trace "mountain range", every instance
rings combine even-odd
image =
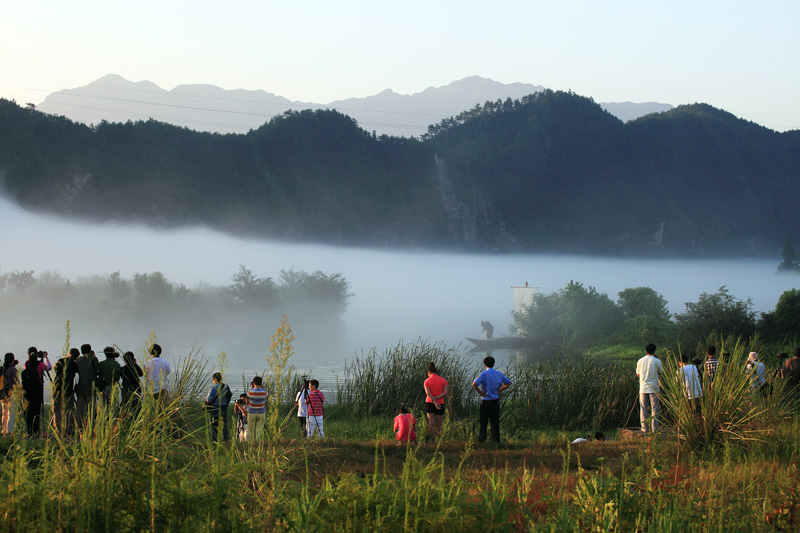
[[[154,119],[200,131],[224,133],[244,133],[261,125],[288,110],[319,109],[334,109],[353,118],[366,131],[395,136],[419,136],[425,133],[430,125],[488,101],[515,99],[544,90],[542,86],[519,83],[505,84],[477,76],[468,77],[441,87],[431,87],[412,95],[399,94],[389,89],[372,96],[333,101],[326,104],[295,101],[261,90],[227,90],[211,85],[180,85],[170,90],[163,89],[148,81],[132,82],[111,73],[83,87],[62,90],[48,95],[37,108],[43,112],[60,115],[85,124],[98,124],[103,121],[120,122]],[[643,103],[620,102],[599,104],[625,122],[647,114],[669,110],[674,106],[655,102]]]
[[[390,248],[417,248],[487,252],[558,252],[650,256],[778,256],[787,238],[799,239],[800,219],[795,212],[800,193],[800,130],[779,133],[705,104],[686,105],[624,122],[587,97],[568,92],[544,90],[515,99],[487,101],[431,125],[420,138],[383,135],[361,128],[355,119],[335,110],[286,111],[245,134],[224,134],[195,131],[151,119],[125,123],[101,122],[92,127],[0,99],[0,181],[9,196],[25,208],[76,219],[143,223],[163,227],[203,225],[235,234],[287,241]]]

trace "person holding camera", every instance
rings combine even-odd
[[[40,427],[41,411],[43,404],[44,389],[43,378],[44,372],[49,371],[52,367],[47,356],[47,352],[39,351],[34,347],[28,348],[28,359],[23,370],[21,382],[27,403],[25,410],[25,415],[27,427],[27,432],[29,436],[38,436],[40,433]]]
[[[10,422],[13,416],[12,405],[12,397],[15,386],[18,384],[18,379],[16,366],[19,364],[15,358],[13,353],[5,353],[4,362],[0,374],[2,378],[2,387],[0,387],[0,405],[2,408],[2,414],[0,418],[0,429],[4,435],[9,433],[12,430]]]
[[[232,393],[228,385],[223,383],[221,373],[217,372],[212,375],[212,386],[207,396],[204,406],[211,419],[211,435],[212,441],[217,441],[218,429],[221,420],[222,430],[222,441],[227,442],[229,438],[228,421],[228,406],[232,397]]]
[[[119,387],[119,383],[121,376],[121,366],[116,360],[120,355],[112,346],[107,346],[103,351],[106,358],[104,361],[98,363],[98,373],[103,386],[102,395],[104,402],[107,406],[113,404],[113,396],[115,393],[115,386]]]
[[[143,371],[136,361],[135,354],[129,351],[123,354],[123,359],[125,363],[121,371],[121,384],[122,404],[134,411],[138,408],[142,388],[140,379],[143,375]]]
[[[81,354],[76,360],[78,376],[78,383],[76,387],[76,417],[79,429],[84,428],[88,418],[90,407],[93,414],[95,401],[95,388],[99,378],[99,364],[94,352],[89,344],[83,344],[80,349]]]
[[[269,394],[262,386],[263,382],[261,376],[255,376],[251,382],[247,395],[248,406],[247,411],[248,428],[247,431],[247,440],[250,442],[260,442],[263,434],[266,415],[266,402]]]
[[[77,373],[77,365],[76,361],[80,354],[78,349],[72,348],[67,355],[59,359],[55,365],[55,376],[53,392],[53,405],[55,428],[60,435],[70,436],[74,434],[75,418],[75,399],[74,380]]]
[[[246,440],[247,430],[247,394],[242,393],[239,398],[234,404],[234,410],[236,417],[236,438],[239,442],[243,442]]]
[[[301,391],[297,393],[296,400],[296,405],[298,409],[297,416],[301,431],[301,437],[304,438],[307,436],[306,429],[308,413],[309,383],[308,379],[303,378],[303,387]]]

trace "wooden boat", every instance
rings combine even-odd
[[[503,337],[488,339],[481,339],[464,337],[465,339],[474,345],[470,351],[473,352],[482,352],[494,350],[521,349],[535,346],[539,344],[537,340],[525,337]]]

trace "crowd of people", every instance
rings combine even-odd
[[[47,352],[30,347],[22,372],[18,375],[17,368],[19,364],[13,353],[6,353],[0,375],[0,402],[2,406],[2,434],[10,433],[15,391],[18,386],[22,388],[21,404],[28,436],[38,436],[42,430],[45,378],[52,384],[52,416],[48,421],[60,435],[71,436],[85,427],[100,401],[114,409],[137,410],[144,394],[151,394],[154,400],[166,401],[169,397],[171,366],[162,356],[162,347],[154,343],[149,351],[151,358],[141,367],[132,352],[121,353],[111,345],[103,350],[104,360],[100,360],[89,344],[83,344],[80,349],[73,348],[52,366]],[[488,355],[483,362],[485,368],[473,382],[473,387],[480,397],[480,441],[487,441],[487,428],[491,425],[491,439],[500,442],[500,394],[511,385],[511,381],[494,367],[495,359]],[[263,438],[267,411],[266,406],[270,393],[265,390],[262,376],[256,376],[250,382],[249,389],[234,402],[237,441],[259,442]],[[325,396],[317,379],[304,379],[302,390],[294,397],[301,435],[306,438],[324,438]],[[224,381],[220,372],[212,374],[212,384],[203,406],[209,418],[211,440],[229,441],[228,408],[234,394]],[[438,374],[435,363],[431,361],[423,387],[430,442],[435,444],[441,433],[449,386],[447,380]],[[398,442],[416,442],[416,417],[402,405],[393,423]]]
[[[500,422],[499,394],[511,385],[511,381],[500,372],[494,369],[495,359],[489,356],[484,359],[484,370],[473,383],[474,390],[481,396],[479,441],[487,441],[487,428],[490,424],[493,441],[500,442]],[[236,419],[236,441],[260,442],[263,438],[266,413],[266,402],[270,394],[263,386],[262,376],[256,376],[250,382],[249,389],[234,402],[234,411]],[[303,378],[301,389],[294,398],[301,437],[310,439],[317,437],[324,439],[325,395],[319,388],[319,380]],[[431,362],[427,370],[427,377],[423,383],[425,398],[425,412],[428,418],[429,442],[435,444],[440,435],[445,411],[445,398],[449,392],[448,381],[438,374],[435,363]],[[217,373],[213,377],[213,384],[206,398],[205,405],[211,419],[212,438],[217,439],[219,426],[223,426],[222,439],[228,440],[227,420],[228,407],[231,397],[230,390],[221,380],[221,375]],[[401,406],[394,420],[393,430],[399,443],[417,442],[416,427],[416,418],[406,406]]]
[[[2,406],[2,434],[8,434],[13,428],[10,424],[15,406],[14,395],[17,386],[22,388],[22,410],[26,424],[26,431],[29,436],[38,436],[42,429],[42,409],[44,401],[45,377],[52,386],[52,418],[48,421],[60,435],[70,436],[84,427],[93,414],[98,402],[114,406],[123,406],[135,410],[141,400],[143,389],[142,377],[146,378],[147,390],[156,398],[167,398],[170,369],[169,362],[161,358],[162,348],[157,344],[153,344],[150,350],[151,359],[145,364],[147,375],[138,363],[133,352],[120,353],[113,347],[106,347],[103,351],[104,358],[101,362],[90,344],[83,344],[80,349],[71,348],[67,354],[52,365],[47,352],[30,346],[22,371],[18,373],[18,362],[13,353],[6,353],[0,375],[0,402]],[[117,361],[122,356],[123,366]]]
[[[98,402],[136,410],[145,391],[159,401],[169,397],[170,363],[161,357],[162,349],[157,343],[150,348],[150,358],[142,369],[132,352],[119,353],[114,347],[105,347],[102,362],[87,343],[79,349],[73,348],[52,366],[47,352],[30,346],[22,371],[18,372],[19,363],[13,353],[6,353],[0,371],[0,404],[3,410],[0,425],[3,434],[9,434],[14,405],[13,398],[16,387],[20,386],[23,392],[22,410],[28,435],[35,436],[41,433],[41,420],[46,377],[52,384],[52,418],[48,421],[60,435],[70,436],[85,426]],[[697,419],[701,418],[701,400],[704,390],[709,391],[718,376],[728,371],[730,354],[724,351],[720,360],[715,346],[708,346],[705,361],[697,359],[690,362],[686,354],[682,354],[677,371],[679,381]],[[487,429],[491,425],[491,439],[500,442],[500,395],[512,382],[494,367],[495,359],[488,355],[484,360],[484,369],[471,385],[480,397],[479,420],[479,442],[487,441]],[[636,374],[639,381],[640,430],[647,433],[657,431],[659,422],[661,381],[664,370],[653,343],[645,347],[645,356],[637,361]],[[256,442],[262,441],[266,420],[266,404],[270,394],[264,387],[262,376],[255,376],[250,383],[249,389],[234,402],[237,440]],[[305,438],[324,437],[325,397],[316,379],[304,379],[302,389],[295,397],[300,433]],[[423,385],[430,443],[436,443],[441,432],[449,386],[447,380],[438,374],[435,363],[430,362]],[[229,441],[228,409],[232,396],[231,388],[224,383],[220,373],[214,373],[204,406],[209,416],[212,440]],[[800,392],[800,347],[790,359],[786,353],[778,354],[780,363],[775,378],[784,381],[784,390],[793,396]],[[765,366],[757,352],[750,352],[745,369],[755,393],[765,398],[771,393],[772,385],[767,379]],[[406,406],[401,406],[392,426],[398,442],[416,442],[416,419]]]
[[[682,354],[678,363],[677,376],[683,387],[684,396],[689,403],[696,420],[699,421],[702,415],[701,401],[704,391],[711,392],[715,379],[729,371],[730,353],[724,351],[720,360],[715,346],[708,346],[705,360],[695,359],[690,362],[688,354]],[[659,397],[661,386],[661,377],[664,372],[662,362],[655,356],[656,348],[654,344],[648,344],[645,348],[645,355],[637,361],[636,374],[639,381],[639,399],[641,431],[647,433],[657,431],[660,408]],[[791,359],[786,353],[778,353],[779,365],[773,380],[781,380],[784,384],[784,393],[795,398],[800,391],[800,347]],[[750,387],[756,395],[765,398],[771,394],[773,385],[767,380],[766,367],[756,351],[749,353],[744,370],[750,380]]]

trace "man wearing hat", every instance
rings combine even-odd
[[[103,399],[106,405],[110,404],[114,393],[114,385],[119,386],[119,381],[121,377],[121,366],[116,360],[120,355],[113,347],[109,346],[103,349],[106,359],[99,363],[99,375],[103,384]]]

